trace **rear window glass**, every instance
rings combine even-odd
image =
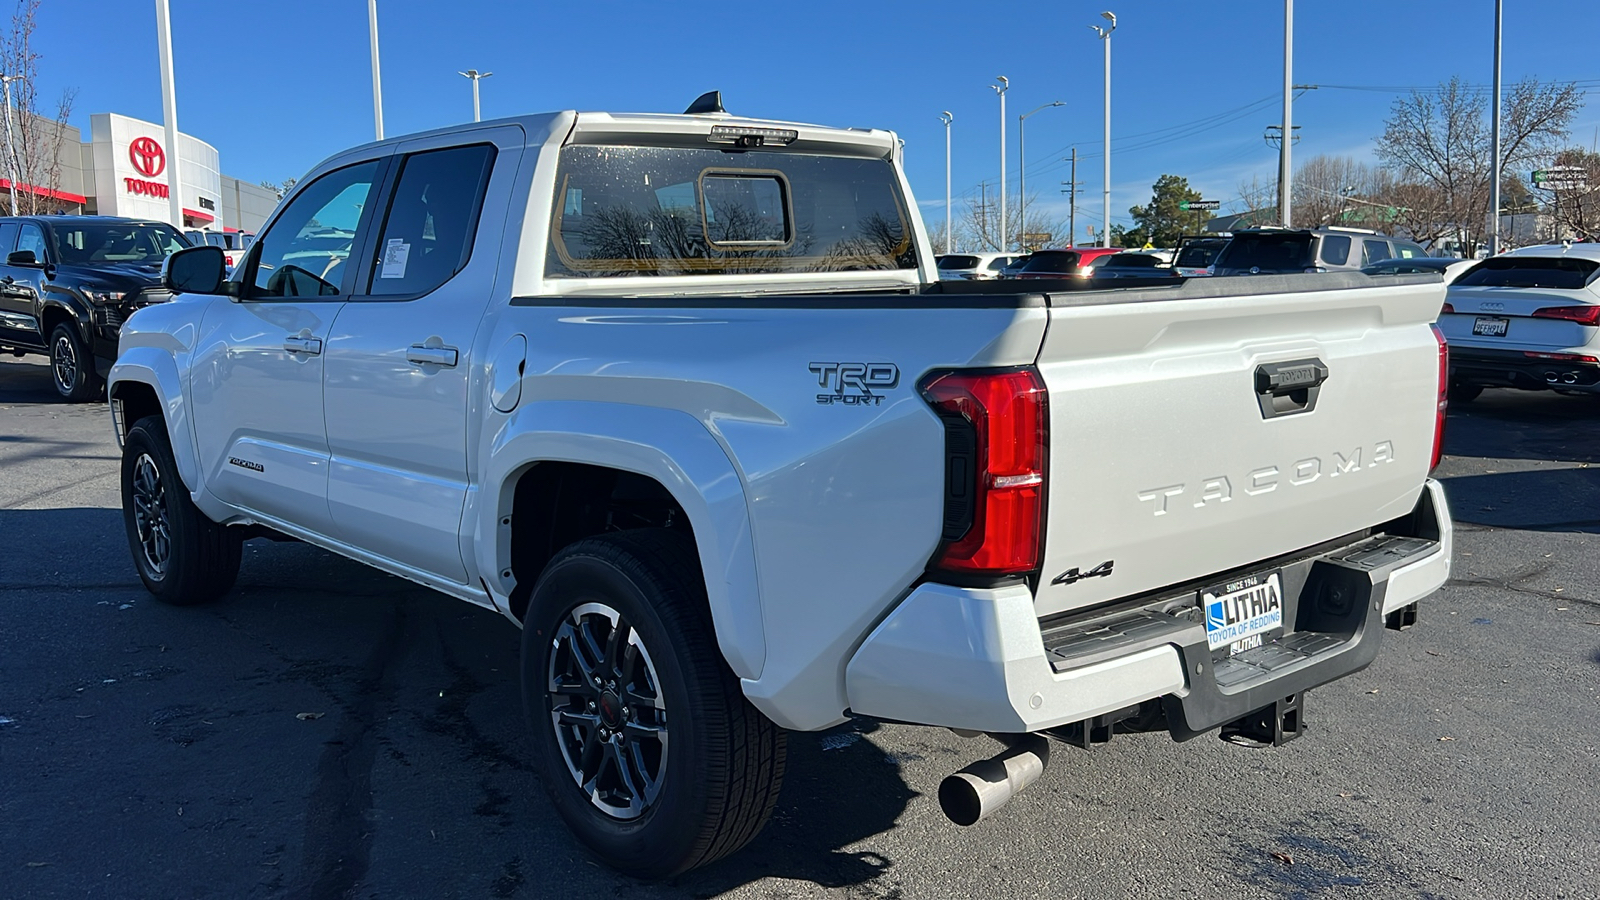
[[[1020,271],[1027,273],[1075,273],[1080,259],[1080,254],[1069,251],[1052,252],[1048,251],[1036,251]]]
[[[1175,261],[1174,265],[1187,268],[1201,268],[1211,265],[1224,244],[1220,243],[1191,243],[1185,245],[1180,251]]]
[[[1312,237],[1308,235],[1257,235],[1246,234],[1235,236],[1219,256],[1217,263],[1221,267],[1245,269],[1256,268],[1268,270],[1302,270],[1312,265]]]
[[[1156,268],[1162,266],[1163,262],[1157,257],[1145,254],[1115,254],[1104,258],[1107,266],[1121,268]]]
[[[997,257],[988,264],[987,269],[993,271],[1001,271],[1013,262],[1013,257]]]
[[[1483,260],[1454,282],[1454,286],[1462,286],[1579,289],[1595,281],[1600,268],[1600,262],[1584,259],[1505,256]]]
[[[769,151],[726,152],[715,148],[663,148],[578,145],[561,149],[546,272],[553,277],[657,276],[910,269],[917,266],[914,240],[894,171],[888,160],[833,157]]]
[[[1323,262],[1330,265],[1345,265],[1348,261],[1351,244],[1351,240],[1348,236],[1336,235],[1328,235],[1323,237],[1320,251]]]
[[[973,269],[979,264],[979,257],[967,255],[948,255],[939,258],[937,268],[942,269]]]

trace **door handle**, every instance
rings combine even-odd
[[[283,348],[290,353],[301,353],[309,355],[319,355],[323,346],[320,339],[296,336],[289,336],[284,339]]]
[[[1320,359],[1311,358],[1284,362],[1263,364],[1257,367],[1254,374],[1254,386],[1260,410],[1264,419],[1310,411],[1315,408],[1320,388],[1329,379],[1329,369]]]
[[[438,347],[419,344],[414,344],[407,350],[407,358],[409,362],[419,365],[436,365],[444,367],[455,367],[458,362],[458,349],[453,347]]]

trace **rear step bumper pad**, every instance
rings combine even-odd
[[[1271,704],[1365,668],[1379,652],[1386,614],[1405,608],[1438,589],[1448,579],[1453,534],[1442,488],[1431,479],[1417,510],[1431,513],[1427,539],[1374,536],[1286,566],[1285,621],[1295,625],[1284,639],[1214,664],[1198,614],[1192,620],[1141,609],[1076,629],[1051,628],[1048,648],[1026,586],[974,589],[935,584],[919,585],[867,638],[846,667],[846,690],[853,713],[907,722],[995,732],[1032,732],[1069,724],[1163,697],[1173,735],[1184,740]]]

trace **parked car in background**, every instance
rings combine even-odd
[[[1270,228],[1235,232],[1230,240],[1213,261],[1213,274],[1220,276],[1265,274],[1290,274],[1335,271],[1353,271],[1392,258],[1424,257],[1429,255],[1420,245],[1369,231],[1337,228],[1299,229]]]
[[[1032,251],[1025,254],[1017,256],[1001,270],[999,277],[1005,279],[1016,278],[1021,270],[1028,262],[1032,257]]]
[[[16,355],[48,354],[55,390],[68,401],[97,400],[118,350],[119,330],[124,320],[139,308],[170,299],[170,293],[160,286],[161,265],[169,254],[191,245],[186,237],[166,223],[113,217],[81,216],[40,216],[0,219],[0,348]]]
[[[1097,279],[1112,279],[1177,277],[1178,273],[1162,256],[1152,252],[1123,252],[1100,258],[1104,261],[1099,265],[1092,267],[1092,278]]]
[[[1185,237],[1180,239],[1173,262],[1178,275],[1189,277],[1212,275],[1211,267],[1216,257],[1228,243],[1229,239],[1225,237]]]
[[[1094,267],[1110,257],[1122,252],[1121,248],[1086,247],[1082,248],[1042,250],[1034,252],[1027,263],[1017,271],[1016,277],[1023,279],[1056,279],[1068,277],[1086,277],[1090,275]]]
[[[225,231],[212,231],[192,229],[184,232],[194,246],[205,245],[215,246],[223,249],[226,266],[232,267],[237,264],[253,241],[255,235],[247,232]]]
[[[1553,390],[1600,395],[1600,244],[1530,246],[1483,260],[1466,260],[1472,267],[1450,285],[1438,324],[1450,347],[1451,398],[1462,402],[1473,400],[1485,386],[1501,386],[1532,390]]]
[[[1412,257],[1390,259],[1364,267],[1362,271],[1370,275],[1380,275],[1438,273],[1444,276],[1445,283],[1449,284],[1479,261],[1475,259],[1463,259],[1455,257]]]
[[[1001,277],[1001,272],[1017,258],[1017,254],[983,253],[957,253],[941,255],[937,259],[937,268],[940,281],[981,280],[989,280]]]

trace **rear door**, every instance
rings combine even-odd
[[[1079,608],[1224,572],[1321,543],[1399,517],[1414,508],[1431,460],[1438,380],[1438,345],[1429,327],[1443,299],[1440,284],[1375,285],[1361,274],[1331,274],[1316,278],[1197,279],[1177,288],[1052,298],[1050,322],[1038,365],[1048,388],[1051,421],[1046,559],[1038,594],[1040,614]],[[1295,382],[1317,388],[1278,399],[1260,387],[1276,371],[1281,383]],[[1106,578],[1060,578],[1073,569],[1088,573],[1105,563]]]

